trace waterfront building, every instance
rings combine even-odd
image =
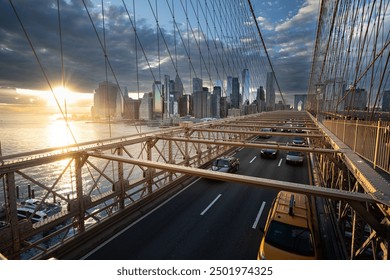
[[[139,119],[148,121],[153,119],[153,93],[151,92],[147,93],[144,93],[143,97],[140,104],[139,111]]]
[[[118,94],[120,94],[120,90],[117,84],[111,82],[105,81],[100,83],[97,89],[95,89],[94,98],[94,103],[92,111],[93,116],[91,117],[95,118],[104,118],[102,119],[114,117],[117,115],[117,104]]]

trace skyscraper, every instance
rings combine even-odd
[[[203,85],[202,79],[196,77],[194,78],[193,79],[193,91],[192,91],[193,93],[197,92],[202,91]]]
[[[163,90],[162,87],[163,87],[160,81],[155,81],[153,84],[152,92],[153,94],[153,119],[160,119],[162,118],[163,110],[163,105],[162,94]]]
[[[227,83],[226,92],[227,102],[230,102],[231,98],[232,90],[232,76],[227,76]]]
[[[240,108],[239,104],[240,104],[239,84],[239,80],[238,77],[233,77],[232,80],[232,86],[231,103],[232,107],[235,108],[239,109]]]
[[[204,88],[200,91],[194,92],[193,95],[193,101],[192,105],[193,111],[193,116],[197,118],[203,118],[210,117],[211,113],[211,109],[210,94],[207,87],[202,87]]]
[[[95,91],[94,97],[94,101],[93,114],[94,118],[107,118],[112,117],[117,115],[116,111],[117,109],[118,94],[120,94],[120,91],[118,85],[111,82],[103,82],[99,83],[99,87]]]
[[[214,86],[213,92],[211,96],[211,117],[216,118],[220,118],[220,109],[221,91],[221,87],[219,86]]]
[[[183,96],[184,89],[183,84],[181,80],[181,79],[178,74],[177,74],[175,78],[174,91],[175,91],[177,96],[175,97],[178,99],[182,96]]]
[[[168,75],[164,75],[164,92],[163,97],[164,109],[163,107],[164,118],[169,118],[171,113],[170,110],[170,76]]]
[[[266,110],[269,111],[273,111],[275,108],[275,93],[274,80],[274,76],[273,72],[269,72],[267,73],[266,88]]]
[[[256,100],[258,108],[258,112],[262,112],[265,111],[265,93],[262,85],[257,89],[257,93]]]
[[[248,69],[244,69],[242,72],[242,92],[241,90],[242,98],[242,102],[244,102],[247,100],[248,100],[250,104],[252,102],[250,94],[250,78],[249,71]]]
[[[382,111],[385,112],[389,112],[390,110],[390,90],[385,90],[383,94],[382,105]]]

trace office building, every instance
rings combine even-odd
[[[214,86],[213,92],[211,96],[211,117],[216,118],[220,118],[220,109],[221,91],[221,87],[219,86]]]
[[[232,80],[232,87],[231,102],[232,108],[240,108],[240,100],[239,85],[239,81],[238,77],[233,77]]]
[[[160,81],[155,81],[153,84],[152,90],[153,98],[153,113],[152,113],[154,121],[156,119],[162,119],[163,115],[163,86]]]
[[[382,103],[381,108],[382,106],[382,111],[385,112],[390,112],[390,90],[385,90],[383,93]]]
[[[267,73],[266,88],[266,109],[267,111],[271,111],[275,110],[275,95],[274,78],[274,74],[273,72],[269,72]]]
[[[203,86],[203,82],[202,79],[198,78],[193,78],[193,91],[192,91],[193,93],[202,91]]]
[[[250,104],[252,102],[250,94],[250,80],[249,71],[248,69],[244,69],[242,72],[242,88],[241,92],[242,96],[242,102],[246,102],[248,100]]]
[[[109,118],[117,116],[117,109],[118,95],[120,95],[120,90],[117,84],[110,82],[105,81],[100,83],[97,89],[95,89],[94,100],[94,104],[92,110],[93,118]]]

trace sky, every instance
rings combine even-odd
[[[64,73],[64,84],[72,93],[64,93],[57,90],[62,84],[62,78],[57,6],[57,0],[35,0],[33,5],[27,5],[25,0],[16,0],[12,2],[39,59],[38,63],[27,39],[8,0],[0,0],[0,113],[9,112],[35,112],[58,111],[57,104],[49,87],[49,83],[57,95],[60,103],[65,99],[70,109],[88,112],[92,102],[92,96],[99,83],[106,79],[105,63],[102,49],[89,19],[82,1],[68,0],[61,0],[61,25]],[[280,86],[286,100],[291,104],[294,94],[306,94],[311,65],[319,5],[320,0],[279,0],[273,1],[251,0],[253,7]],[[115,77],[122,87],[126,86],[130,92],[137,92],[136,88],[140,87],[141,97],[143,93],[151,90],[150,72],[141,70],[138,74],[139,83],[136,83],[136,73],[134,65],[134,49],[130,48],[133,39],[129,22],[124,13],[122,0],[105,1],[105,23],[110,29],[105,35],[107,39],[107,51],[109,55],[111,67],[115,69],[116,77],[109,71],[109,80],[115,82]],[[159,10],[158,19],[161,26],[167,34],[166,38],[169,49],[173,50],[173,37],[169,30],[172,25],[172,17],[163,17],[170,12],[164,1],[136,0],[136,27],[146,53],[156,51],[156,25],[150,5]],[[102,39],[101,0],[86,0],[87,5]],[[170,64],[169,57],[159,61],[156,57],[149,56],[148,64],[155,68]],[[170,0],[166,3],[174,3],[171,8],[178,9],[184,1]],[[133,1],[125,1],[131,14],[133,10]],[[146,61],[139,61],[140,67],[148,68]],[[177,22],[184,22],[184,18],[177,17]],[[174,79],[174,72],[170,71],[171,79]],[[180,71],[186,71],[183,66]],[[44,70],[44,75],[39,63]]]

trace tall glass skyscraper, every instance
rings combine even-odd
[[[246,102],[248,100],[250,104],[252,102],[250,94],[250,78],[249,71],[248,69],[244,69],[242,72],[242,92],[241,90],[242,98],[242,102]]]
[[[162,85],[160,81],[155,81],[153,84],[152,92],[153,94],[153,114],[154,118],[162,118],[163,109],[162,98]]]
[[[273,72],[269,72],[267,73],[266,88],[266,109],[267,111],[271,111],[275,110],[275,93],[274,80],[274,76]]]
[[[235,108],[239,109],[240,107],[240,102],[239,85],[239,78],[237,77],[233,77],[232,80],[232,86],[231,103],[233,108]]]
[[[226,94],[227,100],[229,103],[231,99],[232,89],[232,78],[233,80],[232,76],[227,76],[227,81]]]

